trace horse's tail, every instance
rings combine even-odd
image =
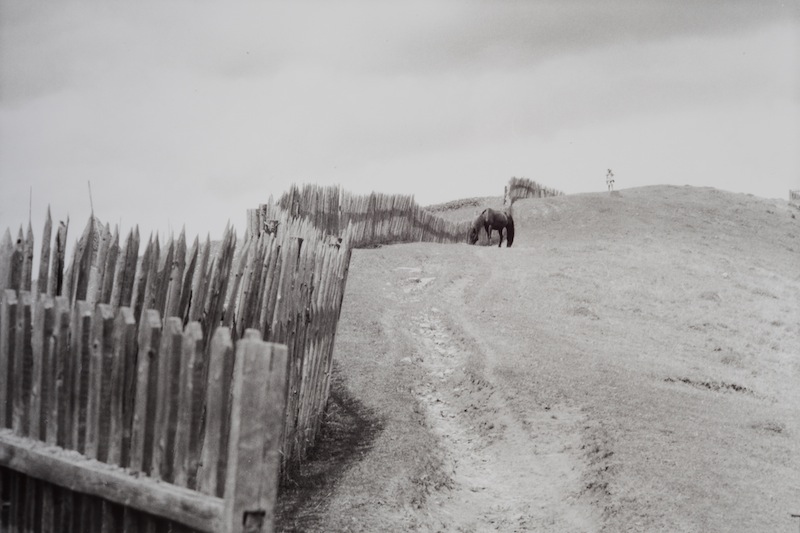
[[[508,223],[506,227],[506,231],[507,247],[511,247],[513,243],[515,233],[513,216],[508,212],[507,217]]]

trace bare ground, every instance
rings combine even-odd
[[[800,387],[800,211],[785,202],[686,187],[652,187],[604,194],[525,200],[514,205],[518,236],[512,249],[427,244],[399,245],[355,252],[337,341],[335,382],[324,435],[305,467],[291,473],[282,490],[280,529],[293,531],[796,531],[789,514],[800,512]]]

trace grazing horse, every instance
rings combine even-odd
[[[506,213],[487,208],[476,218],[469,233],[469,243],[474,245],[478,240],[481,227],[485,229],[489,241],[491,241],[491,234],[493,229],[499,230],[500,238],[499,248],[502,244],[503,238],[503,230],[505,227],[507,247],[511,247],[514,239],[514,223],[513,218],[510,213]]]

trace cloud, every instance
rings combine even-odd
[[[0,188],[0,227],[27,218],[21,199],[33,185],[36,197],[86,210],[86,180],[92,180],[96,206],[109,204],[108,220],[146,221],[157,228],[180,223],[215,231],[293,181],[337,182],[356,190],[373,189],[414,193],[424,202],[491,193],[512,175],[524,175],[573,192],[591,186],[594,166],[635,169],[638,180],[670,179],[676,174],[662,171],[675,159],[687,159],[684,169],[711,169],[715,163],[736,177],[765,167],[780,185],[799,175],[793,147],[798,144],[798,19],[778,2],[570,2],[248,3],[232,6],[190,1],[134,3],[65,2],[44,9],[28,2],[0,1]],[[753,141],[746,164],[728,166],[727,160],[741,160],[745,139]],[[729,128],[750,122],[761,137],[745,131],[729,136]],[[693,170],[685,175],[709,185],[703,172]],[[654,162],[646,178],[645,161]]]

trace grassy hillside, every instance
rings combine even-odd
[[[337,384],[330,415],[329,436],[305,471],[294,474],[292,489],[284,492],[283,529],[318,531],[484,531],[796,531],[789,513],[800,512],[800,305],[800,210],[783,202],[701,188],[659,186],[605,193],[522,200],[514,205],[518,233],[513,248],[418,244],[355,251],[336,348]],[[356,443],[345,449],[334,444],[350,438]]]
[[[455,222],[459,222],[467,220],[474,220],[485,208],[489,207],[495,209],[503,209],[503,197],[476,197],[471,198],[456,200],[440,204],[426,206],[425,209],[447,220]]]

